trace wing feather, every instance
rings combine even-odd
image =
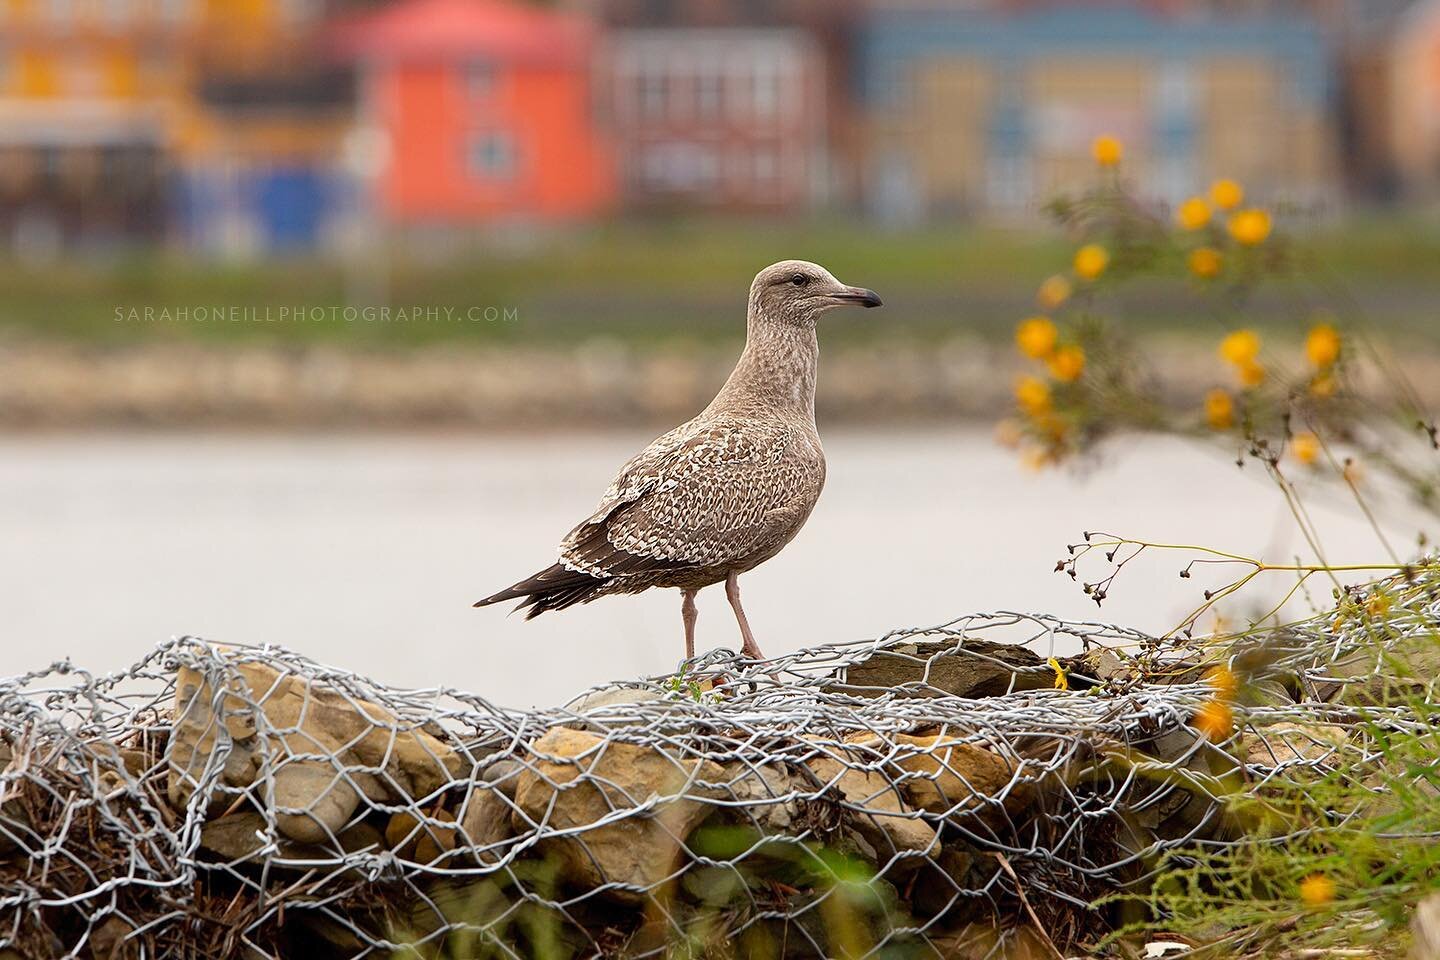
[[[578,525],[562,542],[560,561],[566,568],[606,577],[680,568],[722,565],[749,557],[774,540],[776,549],[813,508],[823,481],[823,458],[802,443],[794,428],[781,422],[718,420],[703,424],[693,421],[658,439],[623,468],[590,518]]]

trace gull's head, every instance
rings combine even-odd
[[[841,283],[826,269],[814,263],[798,260],[786,260],[768,266],[755,276],[750,293],[750,310],[772,320],[799,325],[813,325],[822,313],[837,306],[852,305],[877,308],[882,302],[874,291]]]

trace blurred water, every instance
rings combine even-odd
[[[551,562],[558,537],[588,512],[616,467],[650,437],[620,433],[531,437],[192,435],[11,436],[0,439],[0,565],[5,629],[0,675],[32,669],[64,656],[93,671],[120,668],[172,634],[191,633],[234,643],[274,642],[397,685],[459,685],[513,707],[559,702],[594,682],[669,670],[683,653],[676,591],[612,598],[527,622],[498,608],[472,609],[469,603]],[[1027,472],[980,429],[827,434],[828,487],[807,527],[784,553],[741,580],[748,612],[764,649],[779,653],[812,643],[874,636],[894,627],[933,624],[970,611],[1012,608],[1092,619],[1096,606],[1052,567],[1066,545],[1088,528],[1286,558],[1302,548],[1278,492],[1224,456],[1176,440],[1140,438],[1120,442],[1106,463],[1088,474]],[[1178,580],[1179,559],[1158,554],[1127,569],[1099,616],[1150,630],[1166,629],[1198,603],[1203,580]],[[1352,507],[1317,493],[1311,505],[1333,562],[1384,559],[1380,544]],[[699,646],[739,646],[721,589],[700,594]],[[1402,546],[1412,542],[1417,519],[1400,516],[1388,527]]]

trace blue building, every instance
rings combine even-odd
[[[1302,17],[1179,17],[1109,5],[1006,14],[978,11],[877,10],[862,24],[858,47],[859,91],[866,130],[865,191],[872,209],[893,220],[965,214],[1021,214],[1092,176],[1090,145],[1102,133],[1119,137],[1126,145],[1126,171],[1144,194],[1175,202],[1219,176],[1238,179],[1258,195],[1308,204],[1333,200],[1338,192],[1330,53],[1319,29]]]

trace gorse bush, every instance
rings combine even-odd
[[[1015,383],[1016,419],[1001,424],[1000,435],[1036,466],[1059,463],[1085,452],[1108,433],[1125,428],[1170,431],[1226,444],[1278,471],[1286,461],[1358,488],[1368,467],[1396,478],[1428,509],[1440,512],[1440,470],[1416,465],[1419,452],[1398,441],[1397,431],[1413,434],[1420,450],[1440,450],[1436,426],[1394,362],[1367,334],[1363,320],[1318,264],[1281,229],[1284,217],[1254,203],[1239,183],[1223,178],[1170,211],[1143,202],[1131,191],[1124,174],[1122,144],[1102,136],[1093,149],[1101,176],[1086,192],[1053,200],[1047,212],[1076,244],[1070,268],[1042,281],[1035,297],[1040,311],[1018,322],[1015,346],[1031,366]],[[1216,355],[1214,383],[1198,404],[1178,407],[1164,389],[1165,371],[1152,369],[1127,334],[1121,295],[1127,286],[1143,282],[1181,285],[1212,319]],[[1293,326],[1293,343],[1269,345],[1255,324],[1256,297],[1265,287],[1280,291],[1284,324]]]
[[[1440,624],[1436,620],[1440,582],[1433,568],[1348,591],[1333,621],[1336,631],[1361,641],[1345,662],[1371,670],[1337,689],[1329,709],[1297,711],[1303,722],[1250,729],[1230,727],[1230,701],[1244,698],[1244,675],[1217,684],[1217,715],[1226,718],[1212,733],[1246,758],[1252,781],[1237,784],[1225,803],[1236,830],[1232,840],[1174,851],[1161,861],[1151,890],[1109,898],[1138,910],[1146,918],[1120,931],[1111,942],[1139,933],[1177,935],[1198,946],[1200,955],[1302,956],[1304,950],[1368,948],[1383,956],[1404,956],[1414,906],[1440,888],[1440,684]]]
[[[1076,244],[1069,269],[1043,280],[1035,297],[1040,311],[1016,324],[1014,344],[1028,366],[1015,385],[1016,416],[997,431],[1032,466],[1056,465],[1084,455],[1114,431],[1138,429],[1174,433],[1234,449],[1238,466],[1258,462],[1281,492],[1314,558],[1276,563],[1218,549],[1088,533],[1055,566],[1102,604],[1127,565],[1159,550],[1191,554],[1178,575],[1196,585],[1198,606],[1144,656],[1152,668],[1177,655],[1217,665],[1208,674],[1216,693],[1192,717],[1192,726],[1236,758],[1235,773],[1217,780],[1231,831],[1224,837],[1170,852],[1153,868],[1153,883],[1099,901],[1134,920],[1105,942],[1114,951],[1136,936],[1169,935],[1207,955],[1306,956],[1304,952],[1344,946],[1400,956],[1414,906],[1440,886],[1440,568],[1433,557],[1403,558],[1374,521],[1373,497],[1399,489],[1430,513],[1440,512],[1437,429],[1387,351],[1371,339],[1357,310],[1286,231],[1288,213],[1256,205],[1239,183],[1221,178],[1171,211],[1141,202],[1126,183],[1120,142],[1102,136],[1093,146],[1100,177],[1087,191],[1055,200],[1047,212]],[[1129,285],[1169,283],[1172,292],[1199,301],[1213,320],[1214,377],[1200,398],[1177,397],[1128,336],[1122,292]],[[1282,609],[1315,581],[1329,582],[1332,605],[1311,599],[1305,636],[1320,622],[1343,657],[1333,689],[1284,689],[1263,676],[1267,648],[1292,643],[1296,625],[1281,622]],[[1349,492],[1387,558],[1377,563],[1331,564],[1295,481],[1302,475],[1327,479]],[[1239,630],[1218,626],[1206,636],[1195,636],[1200,615],[1276,573],[1288,584]],[[1266,287],[1282,291],[1283,315],[1257,323],[1257,293]],[[1293,702],[1293,723],[1251,717],[1252,706]],[[1342,578],[1366,574],[1386,578],[1348,587]],[[1293,331],[1267,342],[1278,321]]]

